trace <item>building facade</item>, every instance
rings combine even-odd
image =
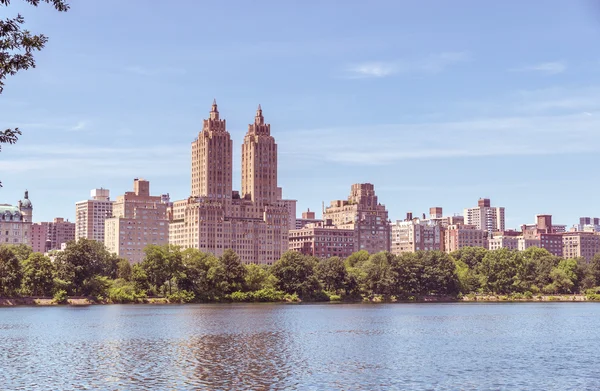
[[[584,258],[589,263],[593,258],[595,254],[600,253],[600,236],[592,232],[570,232],[562,234],[563,256],[565,258]]]
[[[75,239],[75,223],[67,221],[63,218],[57,217],[51,222],[42,222],[32,224],[32,247],[34,252],[44,253],[53,250],[60,250],[63,243],[66,243]]]
[[[497,231],[505,231],[505,212],[504,207],[492,207],[491,204],[490,199],[479,199],[477,207],[464,209],[464,221],[465,225],[473,225],[478,229],[490,232]]]
[[[482,230],[473,225],[462,225],[451,225],[446,228],[444,232],[444,251],[449,253],[460,249],[464,247],[481,247],[488,248],[488,233],[486,230]]]
[[[24,198],[18,201],[17,206],[13,206],[9,204],[0,204],[0,244],[24,244],[32,246],[32,234],[31,230],[32,222],[33,205],[29,199],[28,191],[25,191]]]
[[[117,197],[112,207],[112,217],[105,220],[105,228],[104,243],[108,251],[128,260],[132,263],[137,263],[143,261],[145,255],[144,250],[147,245],[163,245],[168,243],[169,223],[167,215],[168,197],[165,203],[165,196],[150,196],[150,182],[136,177],[133,184],[134,190]]]
[[[323,259],[336,256],[342,258],[346,258],[357,250],[356,231],[353,229],[345,229],[336,227],[329,221],[326,223],[321,222],[315,223],[310,223],[299,229],[291,230],[289,234],[289,249],[303,254],[317,257]]]
[[[217,105],[214,101],[208,119],[203,121],[203,127],[196,140],[192,141],[192,195],[184,200],[175,201],[169,211],[169,242],[187,248],[194,248],[219,256],[227,249],[233,249],[245,263],[273,264],[288,248],[288,232],[295,222],[295,200],[282,200],[282,190],[277,185],[277,146],[270,132],[270,125],[265,123],[261,107],[257,110],[253,124],[249,125],[242,147],[242,192],[232,191],[232,142],[224,120],[220,118]]]
[[[351,193],[347,200],[338,200],[332,201],[330,206],[325,209],[323,216],[324,221],[331,220],[333,225],[342,229],[356,229],[357,251],[364,250],[370,253],[376,253],[382,251],[390,251],[390,241],[391,237],[390,224],[385,206],[379,203],[373,185],[368,183],[362,184],[353,184],[351,188]]]
[[[110,200],[110,193],[108,189],[91,189],[91,199],[83,201],[77,202],[76,207],[75,235],[76,239],[83,238],[104,242],[105,226],[105,220],[112,216],[112,211],[113,201]]]
[[[321,223],[324,221],[321,219],[317,219],[314,211],[310,211],[310,209],[308,209],[308,210],[302,213],[302,217],[300,218],[296,218],[295,222],[295,226],[294,229],[299,229],[303,228],[303,227],[308,224]]]
[[[436,220],[412,218],[412,215],[409,213],[404,221],[399,220],[391,224],[391,252],[396,255],[406,252],[426,251],[443,249],[443,232],[440,225]]]

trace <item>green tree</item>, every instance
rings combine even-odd
[[[17,258],[19,262],[21,262],[28,258],[33,252],[32,247],[29,246],[25,244],[5,244],[1,246],[6,246],[9,250],[13,252]]]
[[[226,249],[221,257],[219,257],[218,268],[214,269],[213,274],[214,278],[221,283],[220,290],[226,294],[242,290],[244,286],[246,274],[246,269],[242,263],[240,257],[231,249]]]
[[[305,256],[296,252],[288,251],[271,267],[271,272],[278,280],[277,285],[278,289],[290,294],[296,294],[302,298],[314,298],[321,290],[321,286],[315,274],[315,270],[316,262],[314,258]]]
[[[454,260],[463,262],[468,265],[470,269],[475,269],[481,262],[488,252],[487,248],[479,247],[464,247],[455,251],[450,254]]]
[[[352,254],[347,258],[346,257],[345,263],[347,267],[360,267],[369,260],[369,256],[370,256],[368,252],[364,250],[359,250],[361,251],[355,252]]]
[[[511,293],[518,290],[515,284],[519,268],[523,262],[523,257],[518,251],[510,250],[506,248],[502,248],[487,253],[481,262],[477,267],[478,275],[479,273],[482,288],[487,292],[506,294]]]
[[[396,258],[391,253],[385,252],[381,252],[376,254],[371,255],[366,263],[363,264],[362,268],[364,272],[364,278],[361,284],[364,291],[369,295],[381,295],[388,296],[394,293],[394,276],[392,266]]]
[[[91,295],[94,291],[98,291],[99,284],[95,277],[101,276],[111,278],[116,277],[116,273],[118,258],[108,252],[102,243],[92,240],[82,238],[76,241],[72,241],[67,244],[65,250],[58,253],[55,259],[56,271],[56,275],[58,279],[65,282],[68,292],[72,295]]]
[[[459,289],[461,293],[465,294],[469,293],[473,293],[478,291],[480,287],[480,282],[478,277],[474,270],[473,270],[465,263],[459,260],[455,262],[456,266],[456,270],[455,271],[457,276]]]
[[[547,285],[544,290],[548,293],[572,293],[576,288],[578,280],[578,263],[576,259],[564,259],[559,262],[557,266],[553,268],[550,274],[551,284]]]
[[[22,271],[20,263],[17,257],[9,247],[5,246],[0,246],[0,296],[12,296],[17,295],[21,285],[22,275]]]
[[[421,269],[420,276],[420,293],[427,295],[452,295],[458,293],[458,283],[455,271],[456,266],[453,259],[447,254],[441,251],[418,251],[415,256],[420,260]]]
[[[23,274],[22,287],[23,293],[27,295],[38,296],[52,296],[54,286],[53,281],[55,270],[53,263],[48,257],[40,253],[32,253],[27,259],[21,262]]]
[[[150,289],[150,285],[147,274],[142,266],[138,263],[133,265],[131,271],[131,275],[130,280],[133,285],[135,292],[140,293],[147,295]]]
[[[247,290],[251,292],[260,290],[268,287],[269,283],[269,278],[270,274],[268,270],[265,266],[261,265],[253,264],[245,265],[246,269],[245,286]]]
[[[27,30],[21,29],[26,20],[20,15],[14,17],[0,20],[0,95],[4,89],[4,81],[8,75],[15,75],[18,71],[28,69],[36,66],[33,52],[42,50],[49,39],[42,34],[33,35]],[[1,149],[1,144],[13,144],[17,142],[19,136],[23,133],[17,128],[0,131],[0,151]],[[69,8],[68,4],[63,0],[41,0],[54,6],[59,12],[66,12]],[[0,7],[4,7],[10,5],[10,0],[0,0]],[[40,0],[25,0],[26,2],[35,6],[39,6]]]
[[[319,261],[315,269],[317,277],[327,291],[333,292],[337,293],[342,290],[346,291],[346,285],[348,281],[348,274],[343,260],[338,257],[330,257],[330,258]]]
[[[585,283],[582,281],[583,288],[590,288],[600,286],[600,252],[594,255],[587,268],[586,273],[584,277]]]
[[[403,297],[406,297],[418,295],[421,291],[420,280],[420,273],[421,269],[420,258],[414,253],[404,252],[397,256],[393,260],[391,266],[393,274],[393,294]]]
[[[117,268],[116,277],[116,278],[123,279],[123,280],[130,281],[131,277],[132,269],[131,263],[126,259],[122,258],[118,260],[116,270]]]
[[[211,269],[214,270],[219,267],[219,260],[211,254],[204,253],[196,249],[190,248],[184,250],[182,253],[183,271],[178,280],[178,289],[184,290],[189,292],[193,292],[196,298],[200,300],[210,300],[220,295],[216,290],[215,283],[211,277]]]
[[[149,281],[155,288],[157,292],[162,292],[167,295],[171,295],[173,287],[183,270],[183,264],[182,253],[180,247],[173,245],[167,244],[162,246],[156,245],[148,245],[145,249],[145,258],[141,265],[145,272]]]

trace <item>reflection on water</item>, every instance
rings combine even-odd
[[[312,389],[375,390],[380,389],[437,390],[599,390],[600,386],[596,357],[600,347],[600,305],[592,303],[536,303],[530,304],[256,305],[116,306],[29,308],[0,308],[0,390],[63,390],[86,389],[131,390],[263,390]]]

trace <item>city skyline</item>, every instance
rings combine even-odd
[[[189,196],[189,171],[182,169],[189,159],[189,139],[200,130],[206,106],[216,97],[233,139],[233,184],[241,182],[241,138],[259,102],[277,133],[280,160],[278,176],[286,198],[298,199],[298,213],[309,208],[320,214],[321,204],[343,197],[352,183],[373,183],[392,220],[401,219],[409,210],[417,216],[438,205],[450,214],[459,213],[482,197],[506,208],[506,228],[517,228],[539,214],[553,214],[555,222],[572,226],[580,216],[599,216],[593,196],[597,189],[591,178],[595,154],[599,151],[600,58],[590,51],[600,31],[600,24],[588,2],[545,2],[543,7],[513,2],[483,6],[468,0],[460,5],[439,4],[435,10],[421,4],[382,2],[371,8],[359,2],[332,3],[304,9],[274,2],[252,5],[202,4],[183,1],[176,7],[160,4],[147,11],[139,1],[126,2],[117,17],[105,2],[74,3],[68,15],[15,3],[11,8],[27,17],[29,29],[46,33],[50,38],[47,48],[38,55],[38,67],[8,78],[0,111],[8,126],[18,126],[25,132],[17,144],[4,146],[0,155],[0,202],[14,204],[28,188],[35,207],[35,221],[51,221],[55,216],[75,220],[73,204],[87,198],[90,189],[103,187],[118,195],[128,191],[133,177],[150,179],[157,194],[169,193],[174,200]],[[212,27],[195,23],[198,14],[226,16],[232,30],[213,33]],[[169,55],[156,57],[154,47],[169,44]],[[165,19],[166,33],[151,30]],[[316,28],[306,32],[305,20]],[[260,21],[248,29],[247,20]]]

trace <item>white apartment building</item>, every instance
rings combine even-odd
[[[479,199],[477,207],[464,209],[464,225],[472,225],[481,230],[489,232],[498,231],[505,231],[505,207],[491,207],[490,199]]]
[[[81,201],[76,203],[75,235],[75,239],[84,238],[104,242],[105,234],[105,220],[112,216],[113,201],[110,200],[110,193],[108,189],[99,188],[91,190],[91,199]]]

